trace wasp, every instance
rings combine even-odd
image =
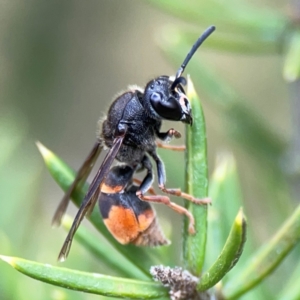
[[[85,182],[102,150],[107,147],[108,151],[91,184],[75,217],[58,257],[59,261],[64,261],[68,256],[75,233],[85,215],[91,212],[98,199],[105,224],[117,240],[124,243],[133,242],[140,237],[139,233],[146,231],[156,219],[154,212],[147,202],[163,203],[179,213],[184,214],[189,218],[189,232],[194,235],[194,218],[190,212],[183,207],[171,202],[168,194],[178,196],[197,204],[208,204],[207,199],[198,199],[177,189],[165,188],[166,178],[164,164],[157,153],[156,139],[167,141],[173,138],[180,138],[181,134],[172,128],[164,132],[160,131],[163,120],[181,121],[192,126],[193,121],[190,103],[183,88],[187,80],[181,76],[193,55],[206,38],[214,31],[215,27],[211,26],[202,34],[190,50],[175,76],[160,76],[148,82],[144,89],[133,87],[119,95],[112,103],[108,111],[106,119],[99,124],[97,139],[90,153],[80,168],[73,183],[61,201],[53,218],[53,225],[59,225],[68,205],[72,193],[76,187],[80,186]],[[167,195],[145,195],[151,188],[154,178],[152,162],[150,158],[156,163],[158,187]],[[132,231],[128,229],[127,221],[121,222],[118,226],[113,223],[118,222],[118,216],[129,210],[133,215],[131,220],[136,219],[135,227]],[[147,172],[144,178],[137,186],[130,184],[134,173],[143,170]],[[110,168],[115,159],[124,165],[122,167]],[[122,183],[121,174],[122,169],[126,177]],[[129,238],[133,232],[138,232],[137,237]],[[109,179],[116,174],[120,174],[114,180]],[[122,202],[125,196],[126,201]]]

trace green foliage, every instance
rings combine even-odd
[[[138,299],[168,299],[168,290],[159,283],[152,281],[149,271],[151,266],[161,264],[167,266],[183,265],[186,270],[200,279],[195,287],[200,296],[206,290],[217,299],[277,299],[291,300],[300,298],[300,291],[298,281],[300,270],[298,256],[294,257],[291,253],[300,240],[300,206],[296,207],[290,193],[291,188],[286,161],[293,165],[295,171],[299,169],[297,157],[293,157],[290,150],[298,142],[297,135],[289,140],[259,113],[245,96],[241,96],[212,66],[207,66],[204,59],[194,57],[188,68],[197,88],[205,95],[199,99],[189,79],[188,92],[194,114],[194,125],[186,130],[186,174],[185,183],[187,192],[199,198],[211,197],[212,206],[184,203],[195,217],[197,234],[189,235],[186,218],[182,236],[183,262],[173,255],[174,248],[148,249],[121,245],[109,234],[96,208],[88,219],[98,232],[96,233],[82,225],[76,234],[74,244],[78,244],[97,261],[102,262],[101,274],[91,273],[39,263],[39,257],[29,260],[1,255],[1,259],[25,275],[52,285],[39,287],[32,299],[46,299],[53,291],[53,286],[57,286],[107,297]],[[300,64],[299,25],[273,9],[257,7],[244,1],[231,0],[226,2],[210,1],[152,0],[149,4],[180,20],[185,21],[189,25],[167,26],[160,30],[159,45],[169,60],[179,65],[190,47],[200,33],[199,26],[216,25],[217,30],[202,47],[223,54],[242,55],[249,58],[276,55],[284,61],[282,74],[286,83],[299,84]],[[256,166],[255,171],[264,192],[263,203],[267,209],[262,208],[264,219],[259,225],[252,221],[253,214],[248,213],[249,204],[244,199],[234,156],[227,153],[220,155],[213,173],[209,181],[206,124],[202,106],[206,105],[218,113],[226,134],[245,156],[250,156]],[[1,213],[0,246],[3,254],[33,257],[31,247],[23,246],[34,242],[23,243],[21,237],[25,235],[22,229],[17,237],[8,227],[10,213],[16,209],[21,217],[17,220],[21,226],[35,216],[28,207],[23,209],[20,202],[11,201],[7,192],[3,197],[7,204],[6,213]],[[6,167],[5,163],[16,148],[21,146],[27,134],[26,123],[20,116],[0,120],[0,165]],[[26,163],[31,169],[31,176],[16,175],[6,171],[0,172],[1,180],[9,185],[9,176],[13,176],[13,198],[22,199],[23,194],[33,194],[40,171],[39,164],[31,157]],[[39,147],[49,172],[65,192],[74,179],[75,172],[59,157],[39,143]],[[6,276],[0,282],[1,295],[15,299],[23,299],[23,289],[28,281],[23,281],[17,275],[6,268]],[[294,269],[290,277],[280,268],[276,274],[281,287],[280,295],[270,276],[288,255],[290,265]],[[268,237],[259,242],[255,233],[267,223],[277,224],[279,219],[283,224],[275,233],[268,231]],[[87,189],[87,184],[72,195],[74,204],[79,206]],[[65,293],[60,290],[50,299],[68,299]],[[69,217],[64,219],[63,226],[67,231],[70,227],[71,221]],[[81,299],[77,293],[72,293],[72,299]],[[80,258],[78,252],[74,251],[74,258]],[[247,211],[248,219],[247,223],[243,211]],[[256,207],[261,204],[254,199]],[[20,289],[11,288],[19,284]],[[105,275],[112,271],[114,276]],[[247,171],[254,168],[248,166]],[[294,211],[291,215],[291,206]]]
[[[91,221],[100,232],[110,241],[112,246],[120,253],[114,253],[96,244],[90,233],[84,228],[84,235],[79,231],[78,238],[80,243],[94,255],[103,260],[118,273],[134,278],[143,278],[148,281],[127,281],[121,278],[84,273],[78,271],[52,267],[21,259],[8,257],[1,258],[19,271],[33,278],[64,287],[107,296],[151,299],[165,297],[165,292],[162,287],[156,284],[151,285],[147,279],[145,266],[147,250],[136,248],[133,255],[144,255],[144,259],[140,261],[134,261],[131,251],[126,252],[127,248],[116,243],[112,237],[106,233],[103,226],[99,226],[100,215],[90,216]],[[200,280],[197,286],[199,292],[208,290],[218,283],[234,266],[241,256],[246,238],[246,222],[241,210],[235,219],[222,251],[209,268],[201,274],[201,270],[204,262],[206,242],[206,220],[207,210],[206,206],[198,206],[191,204],[189,209],[196,217],[196,222],[197,233],[193,236],[188,234],[186,225],[184,236],[184,262],[187,270],[194,274],[200,275]],[[231,279],[222,289],[218,288],[217,293],[222,294],[225,299],[235,299],[237,295],[241,295],[257,284],[274,269],[289,252],[300,238],[299,233],[299,214],[297,210],[295,213],[274,238],[269,242],[235,275],[239,279]],[[187,133],[187,173],[188,191],[203,197],[207,196],[208,190],[208,185],[205,124],[199,99],[195,93],[193,86],[189,80],[188,95],[195,113],[194,118],[196,124],[191,131]],[[238,184],[233,158],[228,155],[219,168],[212,184],[212,194],[216,200],[216,206],[212,212],[211,221],[211,236],[217,245],[221,245],[225,235],[220,233],[222,226],[221,222],[229,223],[230,219],[228,215],[232,215],[232,210],[223,211],[222,204],[231,199],[237,199]],[[39,143],[38,145],[50,172],[57,182],[65,189],[72,183],[74,174],[65,163],[49,150]],[[79,191],[73,195],[77,205],[84,192]],[[215,215],[222,211],[223,217],[216,217],[220,224],[213,220]],[[101,277],[101,286],[94,288],[95,282]],[[117,265],[115,261],[116,257],[111,255],[121,255]],[[127,288],[118,289],[113,286],[126,285]],[[159,263],[163,263],[163,257],[159,257]],[[65,227],[69,228],[70,222],[63,221],[68,225]],[[148,263],[155,263],[148,257]]]
[[[160,285],[149,285],[149,281],[131,281],[120,278],[112,278],[108,276],[91,274],[61,268],[51,267],[22,259],[4,256],[1,258],[17,270],[33,278],[63,287],[107,296],[148,299],[161,297],[165,292]],[[201,106],[192,84],[189,79],[188,95],[194,112],[194,123],[197,125],[192,127],[187,134],[187,172],[188,192],[192,192],[197,196],[202,198],[208,196],[208,180],[205,124]],[[81,232],[77,238],[91,253],[99,257],[121,274],[127,273],[129,277],[138,278],[145,277],[146,271],[146,264],[154,264],[154,260],[150,258],[148,249],[130,247],[128,252],[128,246],[121,246],[108,234],[103,225],[99,213],[95,210],[90,217],[91,222],[107,239],[111,244],[122,256],[118,263],[124,263],[118,266],[115,262],[116,257],[112,258],[113,252],[95,245],[90,233],[86,230],[84,236]],[[235,220],[227,240],[220,255],[212,266],[203,276],[203,280],[196,286],[199,292],[207,290],[220,281],[233,266],[237,263],[242,252],[245,236],[246,223],[241,211]],[[188,226],[185,226],[184,237],[184,262],[187,270],[200,276],[205,256],[206,239],[207,205],[190,204],[189,209],[196,218],[196,234],[191,236],[188,232]],[[40,143],[36,143],[52,176],[65,191],[74,179],[74,173],[62,160]],[[80,190],[73,194],[75,204],[79,204],[85,192]],[[95,281],[100,280],[104,283],[94,289]],[[126,285],[129,290],[113,288],[122,285]],[[164,264],[163,257],[158,257],[159,263]],[[144,258],[137,260],[139,256]]]

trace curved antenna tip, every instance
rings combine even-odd
[[[176,78],[180,77],[184,71],[185,69],[185,68],[194,54],[203,42],[215,31],[216,27],[217,26],[211,25],[213,26],[208,27],[204,32],[198,39],[192,47],[182,64],[178,70],[176,74]]]

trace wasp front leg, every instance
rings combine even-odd
[[[158,148],[167,149],[165,150],[180,151],[185,151],[186,148],[185,145],[175,145],[165,144],[159,141],[156,141],[156,145]]]
[[[181,136],[180,132],[179,132],[173,128],[170,129],[166,132],[161,132],[157,131],[156,134],[158,138],[164,141],[168,141],[172,139],[174,136],[176,139],[181,138]]]
[[[177,139],[181,137],[181,136],[180,132],[176,131],[176,130],[172,128],[165,132],[161,132],[157,131],[156,134],[158,138],[165,142],[167,142],[171,140],[174,136]],[[170,150],[177,151],[183,151],[185,150],[185,146],[183,145],[177,146],[165,144],[159,141],[156,141],[156,143],[157,147]]]

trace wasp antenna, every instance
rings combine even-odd
[[[187,55],[181,66],[178,70],[176,74],[176,78],[180,77],[184,71],[185,69],[185,68],[194,54],[203,42],[215,31],[216,27],[214,26],[210,26],[210,27],[206,29],[204,33],[200,36],[196,42],[192,47],[190,51]]]

